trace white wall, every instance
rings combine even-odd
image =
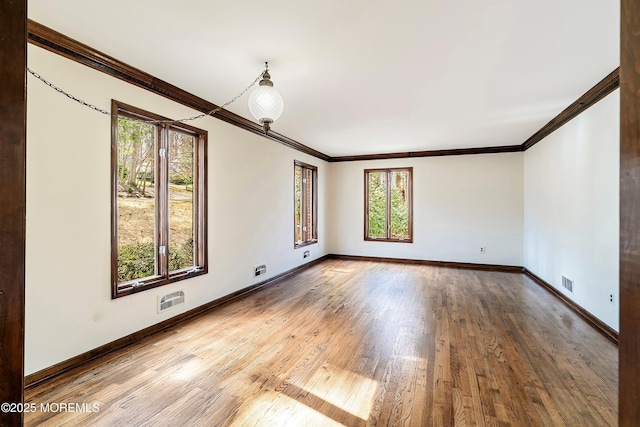
[[[329,224],[329,252],[341,254],[521,266],[523,261],[522,246],[523,224],[523,153],[518,153],[491,154],[348,162],[331,164]],[[413,167],[414,225],[414,243],[397,243],[364,241],[364,168]],[[486,247],[486,254],[480,254],[480,246]]]
[[[617,90],[525,152],[524,266],[568,296],[578,304],[614,329],[618,331],[619,243],[619,91]],[[561,285],[563,275],[574,280],[574,291],[571,295]],[[609,303],[609,293],[616,293],[614,305]]]
[[[110,299],[110,118],[76,104],[30,76],[28,82],[26,336],[25,373],[30,374],[258,282],[252,275],[253,265],[266,262],[269,271],[260,281],[304,263],[302,251],[311,250],[311,261],[328,253],[523,266],[559,288],[561,274],[575,280],[575,294],[569,297],[612,327],[618,329],[618,304],[610,305],[607,296],[618,288],[618,92],[612,94],[523,154],[517,153],[364,161],[329,164],[210,117],[192,123],[209,132],[209,274],[115,300]],[[29,44],[29,66],[53,82],[92,103],[108,109],[112,98],[175,119],[194,115],[190,109]],[[414,244],[364,241],[364,168],[407,167],[414,167]],[[319,244],[293,249],[293,159],[317,166],[319,182]],[[156,314],[156,296],[177,289],[186,290],[186,305],[162,314]],[[479,247],[486,247],[486,254],[480,254]]]
[[[26,264],[26,337],[25,373],[30,374],[297,266],[326,254],[326,215],[327,163],[288,148],[213,118],[200,119],[192,124],[209,132],[209,274],[114,300],[110,296],[110,118],[83,107],[61,95],[29,76],[28,86],[27,221]],[[28,45],[28,66],[49,80],[87,101],[109,110],[112,98],[167,117],[180,118],[195,115],[190,109],[36,47]],[[293,246],[293,159],[317,166],[319,182],[319,244],[295,250]],[[181,288],[186,292],[186,305],[161,314],[156,313],[156,296]],[[252,276],[253,265],[267,263],[268,274],[257,279]],[[303,260],[303,250],[311,250],[311,259]]]

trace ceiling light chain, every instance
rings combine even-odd
[[[96,111],[106,115],[110,115],[109,112],[94,105],[88,103],[80,99],[58,87],[50,82],[46,80],[40,75],[27,67],[27,71],[46,85],[50,87],[58,92],[79,103],[84,106],[88,107]]]
[[[209,112],[186,118],[175,120],[143,120],[122,116],[117,116],[127,120],[153,124],[164,124],[181,123],[196,120],[217,113],[241,97],[259,81],[264,78],[265,72],[268,76],[268,66],[267,64],[265,70],[260,73],[252,83],[230,100],[225,103],[221,106],[217,107]],[[80,104],[100,113],[111,116],[112,114],[108,111],[86,102],[78,98],[55,85],[45,79],[39,74],[27,67],[27,71],[36,78],[56,91],[79,103]]]

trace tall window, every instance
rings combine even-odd
[[[294,214],[295,220],[294,247],[300,247],[317,242],[317,224],[316,220],[317,216],[317,168],[312,166],[295,160],[294,165],[294,206],[295,210]]]
[[[365,240],[403,242],[412,243],[412,168],[396,168],[392,169],[365,169]]]
[[[207,268],[206,221],[206,154],[207,132],[188,125],[162,123],[168,119],[116,101],[112,101],[112,297],[114,298],[206,273]]]

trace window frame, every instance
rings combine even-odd
[[[208,273],[207,214],[207,174],[208,170],[207,147],[208,131],[182,123],[168,123],[156,124],[156,146],[154,150],[156,182],[155,201],[155,240],[154,244],[155,258],[158,265],[157,275],[121,282],[118,279],[118,118],[122,116],[144,120],[163,121],[172,121],[167,118],[112,99],[111,112],[111,261],[111,295],[113,299],[136,293]],[[195,139],[194,158],[194,182],[196,190],[193,194],[194,260],[193,266],[169,272],[169,263],[166,249],[169,245],[169,200],[168,196],[169,162],[161,156],[161,148],[168,152],[169,134],[171,130],[192,135]],[[159,252],[161,245],[165,247],[164,253]]]
[[[294,249],[299,248],[318,243],[317,210],[317,175],[318,177],[317,167],[294,159],[294,178],[293,182],[294,204],[293,216],[294,218]],[[296,213],[295,209],[296,203],[296,191],[295,172],[297,167],[302,168],[302,177],[306,176],[305,171],[309,170],[312,172],[311,205],[312,228],[307,225],[306,233],[310,233],[305,236],[303,231],[303,239],[300,243],[296,242]],[[306,189],[308,185],[303,179],[301,193],[301,215],[303,226],[309,210],[309,203]]]
[[[364,241],[384,242],[405,243],[413,243],[413,167],[400,167],[398,168],[386,168],[364,169]],[[408,182],[408,190],[407,192],[409,200],[408,206],[409,216],[409,235],[408,239],[391,238],[391,190],[389,177],[392,172],[401,172],[408,172],[409,177]],[[383,172],[387,174],[386,183],[386,213],[387,229],[385,238],[373,238],[369,236],[369,177],[371,173],[379,173]]]

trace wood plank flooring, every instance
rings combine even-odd
[[[276,285],[219,308],[25,392],[26,401],[37,405],[62,402],[96,404],[99,412],[38,411],[24,415],[27,426],[431,426],[612,426],[617,424],[618,351],[613,345],[542,288],[523,275],[402,264],[328,260]]]

